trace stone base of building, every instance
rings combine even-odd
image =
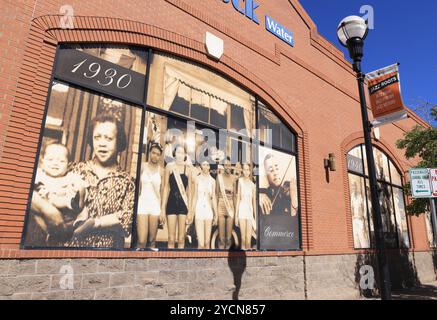
[[[360,284],[369,285],[372,279],[363,280],[360,271],[367,277],[372,277],[362,266],[371,265],[373,260],[369,255],[354,255],[279,257],[239,257],[199,259],[122,259],[118,260],[94,259],[0,260],[0,299],[86,299],[176,299],[184,300],[225,299],[251,299],[272,300],[276,299],[299,300],[307,299],[311,300],[326,299],[332,300],[353,299],[361,299],[371,294],[370,290],[360,290]],[[391,252],[390,257],[393,288],[406,287],[436,281],[436,255],[432,253],[399,253]]]

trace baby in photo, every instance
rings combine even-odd
[[[41,164],[37,171],[35,182],[35,190],[42,198],[46,200],[58,209],[62,213],[63,219],[69,231],[77,227],[87,219],[87,211],[85,205],[85,200],[87,184],[79,175],[69,171],[69,151],[65,145],[58,143],[53,143],[48,145],[42,150],[41,157]]]

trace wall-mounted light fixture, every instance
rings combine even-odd
[[[324,159],[324,163],[325,169],[329,169],[330,171],[335,172],[336,170],[335,154],[331,153],[329,154],[329,159]]]

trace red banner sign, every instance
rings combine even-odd
[[[398,65],[397,64],[372,72],[366,75],[370,97],[371,105],[374,118],[373,124],[376,128],[385,124],[401,120],[407,118],[407,113],[403,105],[400,86],[400,79]]]

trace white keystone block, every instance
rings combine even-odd
[[[222,56],[224,52],[224,43],[223,39],[220,38],[209,32],[206,32],[205,38],[205,42],[208,55],[215,59],[219,60]]]
[[[380,140],[380,132],[379,128],[374,128],[374,132],[373,130],[375,140]]]

